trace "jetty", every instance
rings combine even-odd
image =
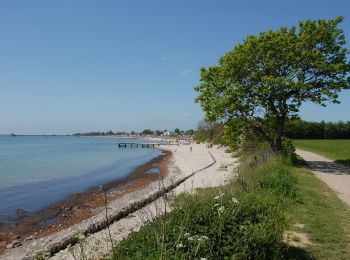
[[[138,147],[145,148],[158,147],[162,144],[160,143],[140,143],[130,142],[126,142],[124,143],[118,143],[118,147],[121,148],[133,147],[138,148]]]

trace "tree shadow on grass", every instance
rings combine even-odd
[[[297,247],[290,246],[287,250],[286,254],[286,258],[284,259],[296,259],[309,260],[313,260],[317,259],[308,252],[305,249]]]

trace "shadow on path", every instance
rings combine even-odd
[[[350,168],[349,168],[342,164],[337,162],[333,162],[317,161],[307,161],[308,167],[315,171],[317,171],[330,174],[341,175],[350,175]]]
[[[340,160],[336,160],[337,163],[340,163],[348,167],[350,167],[350,159],[342,159]]]

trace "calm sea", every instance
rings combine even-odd
[[[31,213],[35,212],[54,203],[64,199],[77,192],[82,192],[94,187],[119,179],[126,177],[139,166],[158,156],[162,152],[154,149],[138,149],[134,148],[118,149],[117,143],[130,140],[115,138],[87,137],[59,136],[0,136],[0,222],[5,223],[8,216],[15,214],[17,209],[22,209]],[[143,142],[139,138],[132,142]]]

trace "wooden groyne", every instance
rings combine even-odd
[[[158,147],[162,144],[160,143],[137,143],[130,142],[126,143],[118,143],[118,147],[121,148],[134,147],[139,148],[137,147],[145,148]]]
[[[110,215],[106,216],[106,218],[91,224],[83,230],[81,230],[82,234],[86,236],[96,233],[108,227],[115,222],[120,220],[120,219],[124,218],[138,210],[153,202],[178,186],[194,175],[212,166],[217,162],[215,158],[209,150],[208,153],[212,160],[212,162],[202,168],[195,171],[175,181],[173,181],[169,184],[162,187],[158,190],[141,199],[138,201],[133,202],[129,205],[123,208],[119,211],[115,212]],[[80,242],[78,236],[74,235],[63,238],[60,242],[49,245],[46,251],[50,257],[65,249],[69,246],[72,246]],[[29,257],[30,260],[35,259]]]

